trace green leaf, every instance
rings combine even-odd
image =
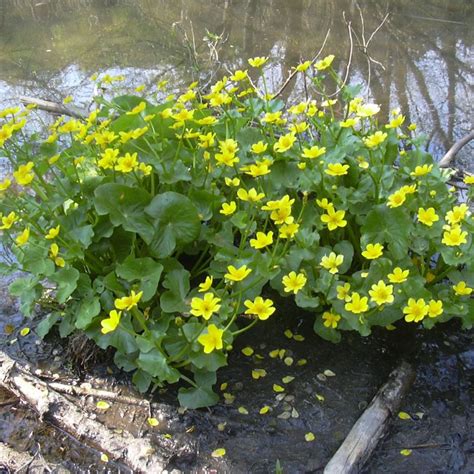
[[[308,308],[317,308],[320,306],[320,302],[318,297],[315,297],[307,295],[302,291],[299,291],[295,296],[295,301],[297,305],[301,308],[307,309]]]
[[[341,340],[341,335],[339,331],[335,329],[324,326],[324,322],[321,315],[317,315],[314,323],[313,328],[316,334],[317,334],[324,339],[331,342],[335,343],[339,343]]]
[[[186,388],[180,388],[178,395],[178,399],[181,405],[191,409],[195,409],[214,405],[219,399],[218,395],[213,392],[212,387],[216,382],[217,378],[215,372],[201,371],[195,371],[195,377],[196,387]]]
[[[96,210],[99,215],[108,215],[112,223],[116,226],[120,225],[127,231],[137,233],[148,243],[152,240],[154,232],[153,226],[148,220],[144,212],[146,207],[150,201],[150,196],[148,192],[142,188],[137,188],[115,183],[107,183],[99,186],[95,191],[94,205]]]
[[[8,287],[11,295],[19,297],[20,301],[20,311],[26,316],[31,316],[36,302],[40,298],[42,286],[39,283],[39,277],[31,276],[18,278]]]
[[[38,325],[35,332],[38,336],[42,339],[48,334],[51,329],[60,318],[60,317],[59,313],[55,312],[47,315]]]
[[[66,268],[63,268],[58,271],[49,278],[58,285],[57,287],[56,300],[60,303],[64,303],[74,291],[76,288],[80,273],[77,269],[70,267]]]
[[[140,280],[140,285],[139,289],[143,292],[142,300],[146,302],[155,296],[163,269],[163,265],[148,257],[140,258],[135,258],[130,256],[121,264],[117,265],[116,272],[119,277],[123,278],[129,282]]]
[[[136,370],[132,378],[132,381],[140,393],[145,393],[148,389],[152,381],[152,379],[151,375],[146,372],[142,370],[138,369],[139,370]]]
[[[94,317],[95,317],[99,314],[101,309],[100,302],[98,296],[88,300],[84,300],[81,302],[77,311],[75,324],[76,328],[81,329],[86,329],[91,323]]]
[[[141,353],[137,361],[138,366],[153,377],[157,377],[162,382],[174,383],[179,380],[180,376],[179,372],[175,369],[168,365],[166,357],[162,352],[155,348],[155,349],[145,353]]]
[[[347,241],[340,241],[334,246],[334,250],[336,254],[342,254],[344,257],[343,263],[339,268],[339,273],[342,274],[348,271],[351,266],[354,253],[354,249],[351,243]]]
[[[152,240],[149,245],[150,250],[153,255],[160,258],[166,257],[172,254],[176,247],[194,241],[199,237],[201,226],[200,219],[196,208],[190,199],[183,195],[173,192],[167,192],[156,196],[144,211],[154,219],[156,230]]]

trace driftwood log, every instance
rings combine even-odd
[[[108,429],[101,423],[88,417],[81,409],[53,389],[45,382],[34,376],[6,354],[0,351],[0,385],[14,394],[29,405],[39,414],[41,418],[69,434],[81,442],[108,455],[110,460],[128,467],[138,473],[160,473],[165,470],[173,454],[169,448],[152,444],[148,438],[137,438],[126,432],[118,434]]]
[[[22,103],[27,105],[31,104],[36,105],[40,109],[52,113],[52,114],[63,115],[81,119],[85,118],[87,114],[79,110],[75,107],[70,108],[58,103],[30,97],[23,96],[19,98]]]
[[[344,441],[325,468],[324,474],[348,474],[360,472],[361,467],[369,457],[386,431],[391,416],[397,412],[403,397],[409,388],[415,377],[415,372],[410,364],[404,362],[391,373],[388,380],[380,389],[364,412],[354,425]]]
[[[460,150],[462,148],[472,140],[474,139],[474,130],[467,135],[461,139],[456,142],[446,153],[440,161],[439,166],[443,168],[448,167],[455,157]]]

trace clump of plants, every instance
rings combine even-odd
[[[83,119],[59,118],[46,135],[24,131],[31,107],[7,109],[0,113],[0,151],[11,162],[12,174],[0,183],[1,227],[4,243],[14,253],[16,261],[7,269],[25,272],[10,285],[10,292],[21,300],[21,311],[31,318],[35,305],[41,301],[50,310],[36,329],[41,338],[56,324],[62,337],[81,330],[102,348],[115,347],[115,363],[125,371],[133,371],[133,380],[139,390],[185,380],[190,386],[179,390],[180,403],[190,408],[211,405],[219,399],[213,390],[217,370],[225,365],[234,340],[258,323],[274,324],[279,315],[271,295],[292,297],[298,307],[313,315],[315,332],[327,340],[340,341],[342,331],[356,331],[367,337],[374,325],[394,329],[403,321],[428,328],[455,317],[468,329],[473,324],[473,220],[466,203],[458,204],[454,190],[415,134],[401,113],[395,110],[386,125],[379,120],[379,106],[356,97],[360,89],[343,85],[337,98],[326,95],[328,78],[341,85],[330,56],[316,63],[304,62],[296,68],[319,94],[320,101],[306,100],[290,107],[269,93],[262,73],[257,88],[246,70],[239,70],[217,82],[206,95],[193,83],[183,94],[159,100],[135,95],[96,98],[97,109]],[[268,58],[252,58],[249,65],[262,72]],[[472,199],[472,177],[465,180]]]

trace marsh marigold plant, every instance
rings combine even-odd
[[[474,311],[471,295],[474,285],[473,221],[468,202],[460,205],[445,173],[440,170],[400,111],[394,111],[385,125],[379,106],[357,97],[359,88],[345,86],[337,98],[325,98],[325,79],[336,78],[332,55],[315,62],[302,62],[296,69],[319,94],[321,102],[309,100],[288,106],[268,90],[257,90],[246,71],[237,71],[214,84],[204,95],[195,82],[180,95],[159,100],[143,96],[139,87],[134,95],[96,97],[96,109],[82,119],[60,117],[45,133],[24,128],[33,108],[13,108],[0,111],[0,155],[11,163],[11,171],[0,183],[0,226],[4,245],[14,253],[12,265],[2,264],[2,271],[23,271],[10,286],[11,294],[20,298],[22,312],[31,318],[36,304],[47,300],[48,313],[34,330],[43,338],[54,325],[64,337],[81,330],[102,348],[114,347],[116,365],[131,373],[139,390],[184,381],[190,385],[179,390],[179,401],[188,408],[215,404],[216,370],[225,365],[234,340],[256,324],[274,324],[278,316],[278,297],[292,298],[304,317],[313,318],[315,332],[327,340],[340,341],[342,331],[357,331],[366,337],[374,326],[421,325],[428,327],[459,317],[466,329],[472,326]],[[269,58],[259,57],[248,61],[256,74],[264,74]],[[104,88],[112,87],[113,77],[98,78]],[[464,179],[470,201],[474,179]]]

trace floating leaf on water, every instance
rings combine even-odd
[[[159,421],[157,419],[153,417],[149,417],[147,420],[147,422],[151,427],[155,427],[159,425]]]
[[[410,449],[402,449],[400,452],[400,454],[404,456],[408,456],[412,454],[412,450]]]
[[[333,377],[337,375],[332,371],[329,369],[327,369],[323,372],[326,377]]]
[[[110,408],[110,404],[108,402],[104,401],[99,401],[96,403],[96,407],[103,410],[106,410]]]
[[[398,413],[398,417],[402,420],[411,420],[411,416],[407,413],[402,411]]]
[[[292,376],[286,376],[282,378],[282,382],[286,384],[290,383],[296,378]]]
[[[280,393],[285,391],[285,388],[277,384],[273,384],[273,389],[276,393]]]
[[[268,413],[270,411],[270,407],[269,406],[265,406],[260,409],[259,414],[263,415]]]
[[[254,349],[251,347],[248,346],[242,349],[242,353],[246,356],[250,357],[254,353]]]
[[[219,458],[225,456],[226,452],[225,448],[218,448],[213,451],[211,455],[214,458]]]
[[[309,432],[305,434],[305,439],[307,442],[311,442],[315,440],[315,435],[311,432]]]

